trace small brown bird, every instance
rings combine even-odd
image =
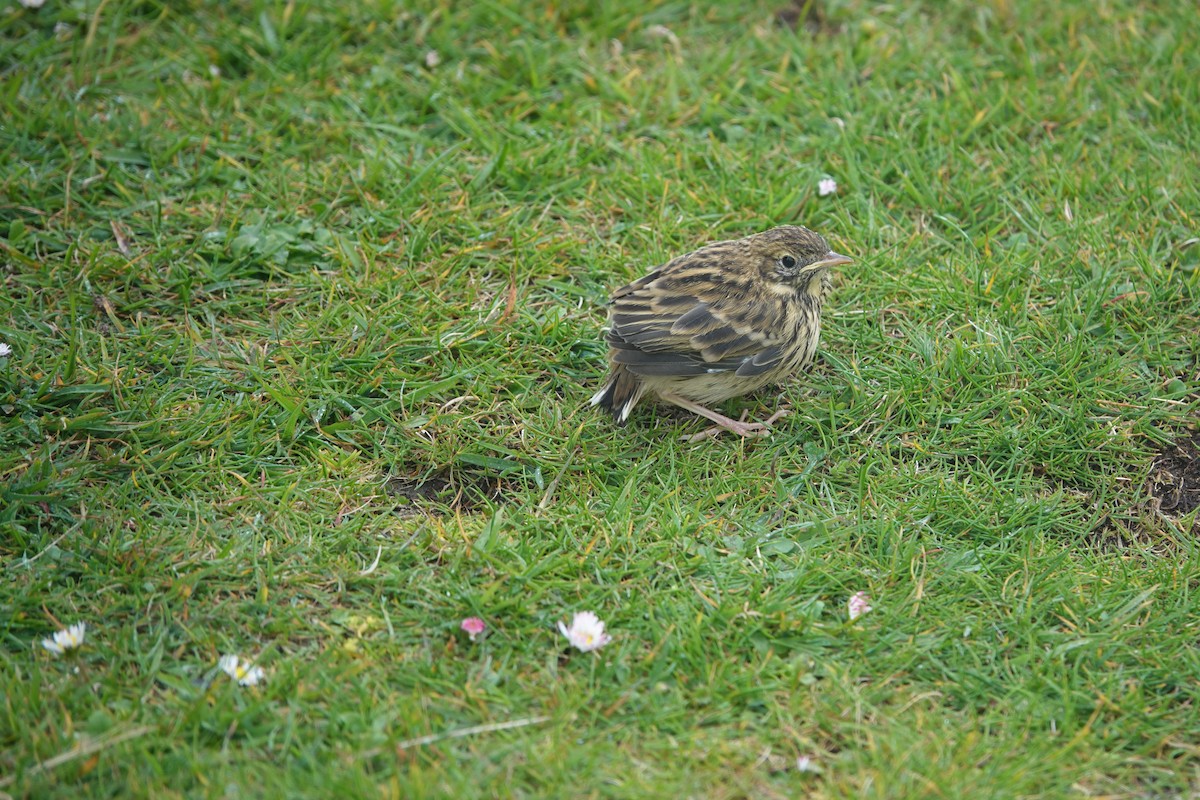
[[[696,440],[728,430],[742,436],[766,434],[783,409],[765,421],[748,423],[731,419],[705,406],[778,382],[811,364],[818,344],[822,306],[831,289],[830,268],[853,260],[832,251],[823,237],[801,226],[783,226],[740,239],[714,243],[672,260],[646,276],[616,291],[610,303],[609,358],[611,368],[603,388],[592,397],[591,403],[610,410],[618,424],[624,425],[634,407],[648,390],[663,400],[708,418],[719,425],[691,438]]]

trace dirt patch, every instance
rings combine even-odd
[[[431,475],[397,476],[387,480],[384,487],[386,492],[398,501],[398,513],[402,516],[411,516],[422,512],[435,514],[470,513],[480,510],[483,506],[502,502],[508,488],[504,480],[493,475],[485,475],[461,470],[443,469]]]
[[[1158,510],[1169,516],[1176,517],[1187,515],[1200,505],[1200,430],[1183,433],[1173,444],[1163,448],[1153,461],[1147,484],[1148,493],[1158,503]]]
[[[774,14],[778,23],[795,31],[801,26],[811,34],[836,34],[842,30],[842,25],[838,23],[833,23],[828,20],[823,7],[823,3],[818,0],[793,0]]]
[[[1163,526],[1162,516],[1173,520],[1183,518],[1200,506],[1200,431],[1180,431],[1175,441],[1161,448],[1153,460],[1140,500],[1127,507],[1114,509],[1104,516],[1092,532],[1091,539],[1097,546],[1107,550],[1123,550],[1133,546],[1155,546],[1157,537],[1151,534]],[[1192,532],[1200,533],[1200,518],[1191,525]]]

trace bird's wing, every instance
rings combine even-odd
[[[641,377],[685,377],[732,371],[743,378],[765,374],[779,365],[785,355],[783,300],[766,292],[751,292],[752,285],[718,283],[720,277],[690,271],[673,274],[657,271],[617,291],[612,302],[611,327],[606,339],[613,349],[612,360]]]

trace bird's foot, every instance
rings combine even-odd
[[[766,420],[759,422],[745,422],[748,411],[743,411],[740,419],[736,421],[728,418],[722,418],[718,425],[713,426],[699,433],[681,437],[681,441],[696,442],[710,438],[714,439],[724,431],[728,430],[744,438],[756,436],[769,436],[772,430],[772,424],[781,418],[790,414],[790,409],[785,407],[778,410]]]

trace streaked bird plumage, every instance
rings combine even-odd
[[[852,260],[831,251],[824,237],[800,226],[783,226],[740,239],[713,243],[672,260],[646,276],[616,291],[611,302],[608,334],[610,370],[603,387],[593,397],[591,403],[609,409],[618,423],[624,425],[633,409],[647,392],[712,420],[722,427],[744,436],[767,432],[773,419],[749,424],[733,420],[705,406],[774,384],[811,365],[819,340],[822,307],[831,289],[829,269]]]

